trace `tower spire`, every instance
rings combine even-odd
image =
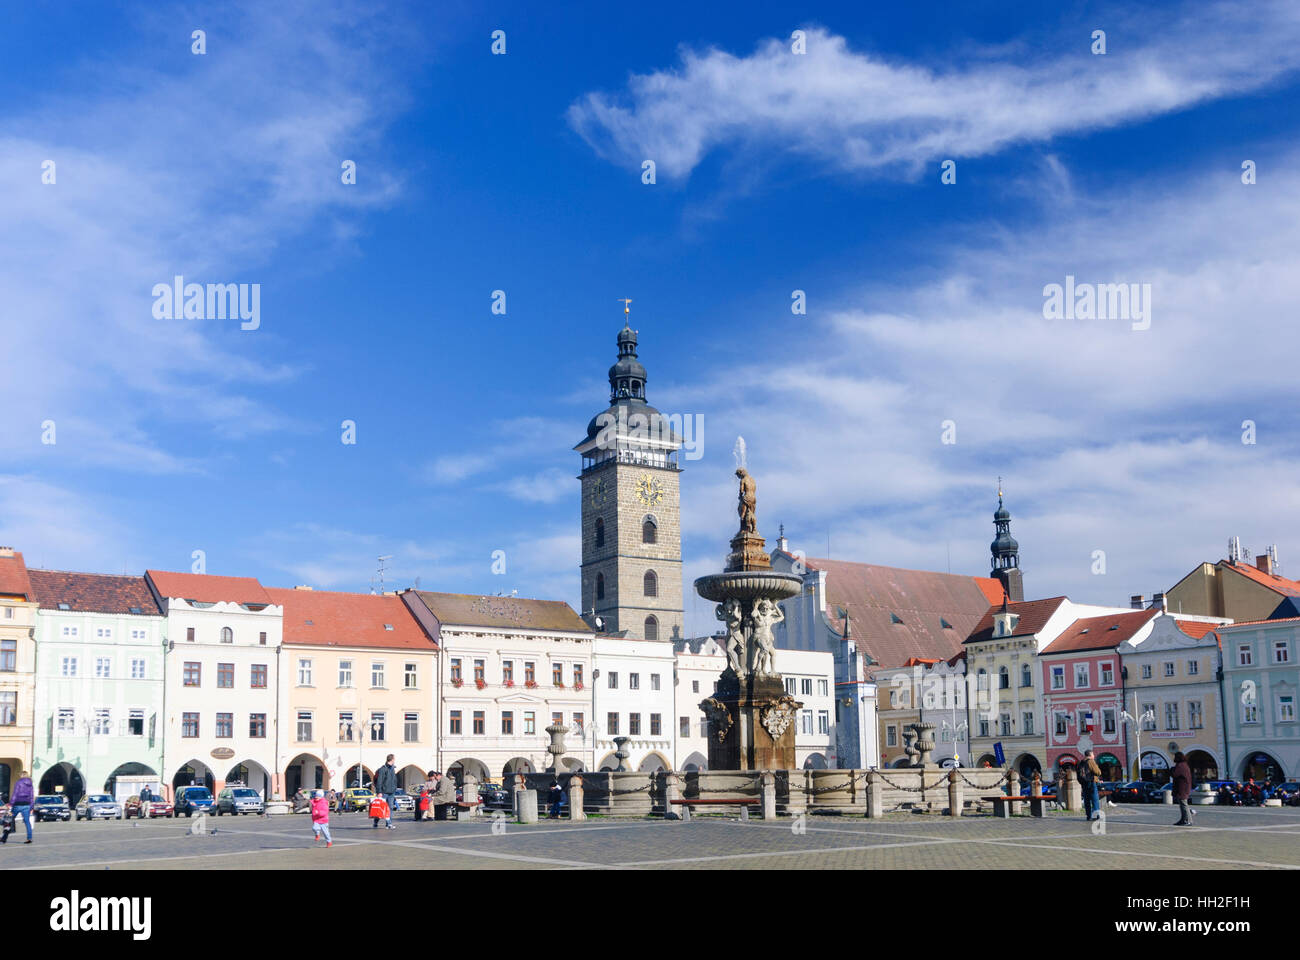
[[[995,539],[990,545],[991,555],[991,569],[990,576],[999,580],[1003,584],[1005,597],[1012,602],[1018,602],[1024,599],[1022,574],[1019,568],[1018,543],[1012,536],[1010,530],[1011,515],[1004,505],[1002,478],[998,477],[998,508],[994,513]]]

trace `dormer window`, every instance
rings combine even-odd
[[[61,602],[57,605],[59,610],[64,611],[70,611],[71,609],[70,604],[65,602]]]
[[[393,631],[394,629],[393,624],[384,624],[384,631]]]
[[[940,620],[942,630],[943,629],[954,629],[952,625],[946,619],[942,618]]]
[[[892,611],[890,615],[891,620],[891,624],[902,624],[904,621],[895,614]]]

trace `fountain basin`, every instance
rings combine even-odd
[[[703,598],[717,602],[734,599],[746,602],[765,598],[776,602],[797,595],[802,588],[802,579],[797,576],[771,571],[728,571],[697,578],[694,582],[695,591]]]

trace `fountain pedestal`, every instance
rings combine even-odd
[[[796,770],[795,737],[799,704],[787,693],[780,677],[748,677],[741,685],[734,676],[723,674],[717,693],[705,703],[715,705],[712,711],[706,710],[709,721],[709,770]]]

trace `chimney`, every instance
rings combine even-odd
[[[0,546],[0,558],[13,558],[15,554],[14,548],[10,546]]]
[[[1167,611],[1166,595],[1162,592],[1154,593],[1152,597],[1152,608],[1157,607],[1163,611]]]
[[[1144,608],[1144,595],[1139,594],[1137,595],[1131,595],[1130,600],[1130,605],[1132,609],[1137,609],[1139,610]]]
[[[1255,563],[1258,570],[1269,575],[1273,574],[1273,570],[1272,557],[1268,554],[1256,556]]]

